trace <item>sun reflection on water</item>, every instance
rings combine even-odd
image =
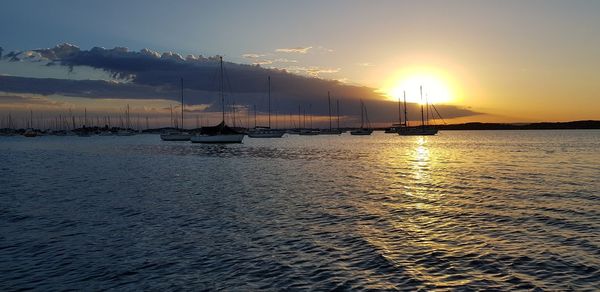
[[[413,170],[413,174],[415,179],[421,181],[425,180],[429,178],[430,158],[430,154],[429,149],[427,144],[427,140],[422,137],[418,137],[415,142],[416,146],[412,152],[411,166]]]

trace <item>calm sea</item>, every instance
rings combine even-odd
[[[44,291],[70,289],[89,291],[100,290],[347,290],[373,289],[394,290],[445,290],[459,288],[510,290],[520,289],[577,290],[600,290],[600,131],[445,131],[434,137],[408,137],[379,133],[369,136],[290,136],[280,139],[246,139],[242,145],[202,145],[183,142],[161,142],[157,134],[126,137],[0,137],[0,290],[7,291],[33,288]]]

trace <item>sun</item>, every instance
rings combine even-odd
[[[432,103],[434,104],[449,103],[453,101],[453,97],[451,88],[444,80],[444,78],[434,73],[408,73],[394,78],[388,83],[391,85],[382,90],[391,100],[403,100],[405,93],[406,95],[406,101],[416,103]],[[422,98],[421,95],[421,87],[422,89]]]

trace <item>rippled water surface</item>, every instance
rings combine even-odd
[[[445,131],[434,137],[408,137],[379,133],[369,137],[339,136],[293,136],[270,140],[245,138],[245,144],[223,146],[161,141],[155,134],[126,137],[0,137],[0,290],[36,289],[117,290],[328,290],[335,289],[444,290],[460,288],[511,290],[517,289],[600,290],[600,131],[585,131]]]

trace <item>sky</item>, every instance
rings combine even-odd
[[[416,112],[421,99],[419,87],[423,86],[424,97],[438,108],[448,122],[519,122],[600,119],[600,16],[600,1],[578,1],[26,1],[3,2],[0,12],[0,115],[9,111],[63,112],[67,107],[79,112],[83,106],[90,112],[121,112],[128,103],[142,115],[165,114],[179,99],[179,77],[184,76],[190,113],[208,118],[220,109],[215,87],[216,54],[224,57],[230,80],[228,98],[230,107],[234,101],[241,116],[257,106],[261,116],[265,111],[266,76],[272,76],[275,107],[281,116],[303,112],[322,117],[328,113],[327,91],[342,104],[342,115],[348,123],[356,122],[361,98],[366,102],[373,123],[388,124],[398,119],[394,103],[406,93],[410,112]],[[55,46],[70,43],[55,50],[31,51]]]

